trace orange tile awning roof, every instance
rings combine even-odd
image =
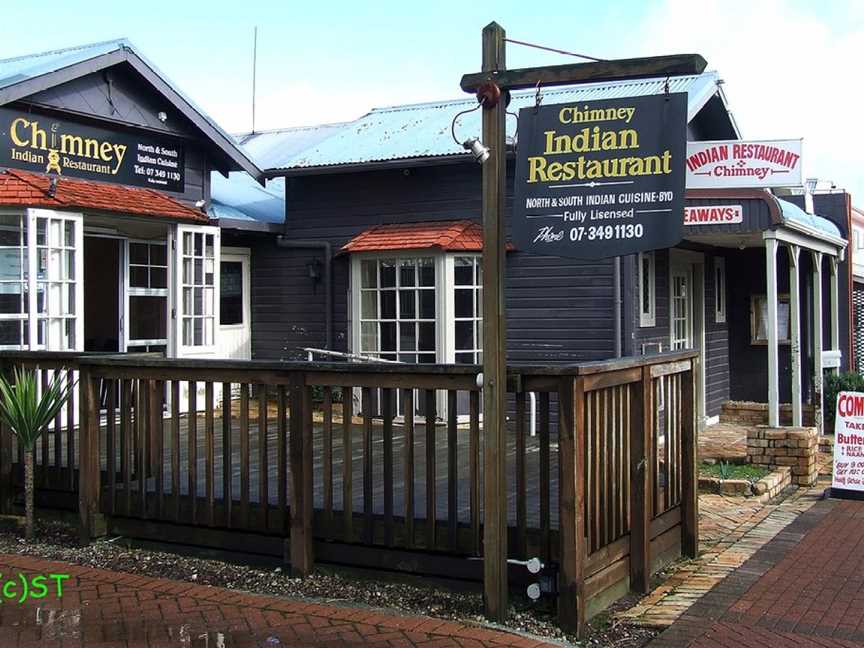
[[[157,190],[96,182],[59,176],[49,176],[13,169],[0,170],[0,206],[41,207],[55,209],[88,209],[111,212],[159,217],[206,223],[210,221],[204,213],[189,207]],[[57,185],[53,196],[49,194],[51,181],[57,178]]]
[[[412,250],[436,248],[445,251],[455,251],[478,252],[482,251],[483,243],[482,226],[478,222],[465,220],[445,221],[381,225],[366,230],[352,239],[340,249],[342,253],[350,253],[381,251]],[[507,249],[512,251],[512,247],[508,242]]]

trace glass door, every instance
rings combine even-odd
[[[692,296],[692,271],[686,267],[673,265],[670,274],[670,346],[672,350],[693,349]]]
[[[166,352],[168,344],[169,285],[168,262],[168,246],[164,240],[126,240],[125,245],[125,301],[124,328],[125,350],[131,352]]]
[[[219,227],[178,225],[174,244],[175,264],[175,324],[176,356],[214,355],[218,352],[217,337],[219,319],[220,263],[220,232]]]

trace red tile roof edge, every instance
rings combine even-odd
[[[141,215],[200,222],[209,222],[208,216],[155,189],[126,186],[58,176],[50,176],[9,168],[0,168],[0,206],[21,206],[66,209],[87,209],[124,214]],[[57,183],[54,196],[49,195],[50,183],[56,177]],[[10,187],[9,179],[14,179],[15,187]]]
[[[410,250],[419,250],[435,248],[450,252],[482,252],[483,237],[481,223],[463,219],[456,220],[382,224],[371,227],[356,235],[340,249],[339,254],[363,252]],[[513,251],[513,246],[508,241],[506,250]]]

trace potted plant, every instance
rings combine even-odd
[[[21,370],[15,368],[12,383],[4,376],[0,375],[0,419],[11,430],[23,451],[25,475],[25,532],[27,539],[32,539],[34,532],[34,464],[33,449],[37,440],[68,400],[76,382],[64,380],[65,370],[56,370],[52,379],[40,395],[36,372],[31,370]]]

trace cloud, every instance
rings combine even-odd
[[[706,58],[710,69],[717,69],[726,83],[724,90],[744,139],[804,138],[803,161],[805,175],[831,181],[850,191],[858,204],[864,203],[864,175],[861,154],[864,149],[864,133],[858,115],[864,103],[864,89],[858,68],[864,35],[864,3],[855,2],[828,4],[816,3],[803,7],[778,0],[751,0],[745,3],[722,1],[667,0],[648,13],[641,27],[641,53],[698,52]]]

